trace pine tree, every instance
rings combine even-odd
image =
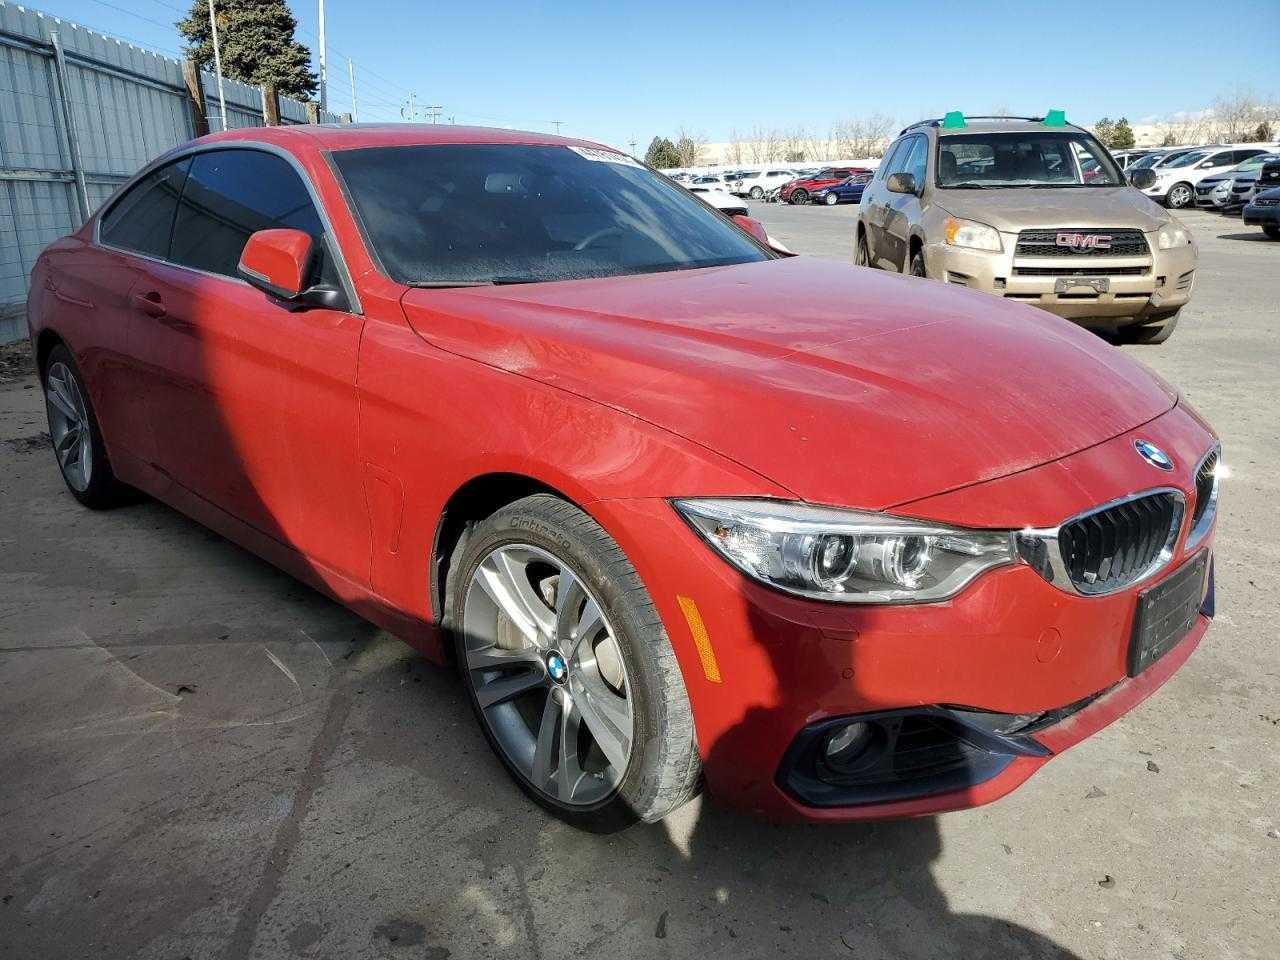
[[[1108,145],[1112,150],[1129,149],[1135,147],[1135,137],[1127,118],[1121,117],[1114,125]]]
[[[214,0],[223,76],[257,86],[274,81],[279,94],[306,100],[316,93],[317,78],[310,68],[310,50],[294,38],[297,22],[284,0]],[[207,0],[194,0],[189,15],[175,25],[187,42],[184,54],[201,67],[212,69],[214,58]]]
[[[646,153],[645,161],[649,166],[659,169],[673,168],[681,166],[681,158],[676,146],[669,139],[662,137],[654,137],[650,144]]]

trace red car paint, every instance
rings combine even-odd
[[[780,191],[779,196],[782,201],[790,202],[793,194],[798,188],[812,195],[813,191],[837,184],[851,176],[874,172],[868,168],[852,167],[841,167],[821,171],[816,175],[791,181],[785,184]]]
[[[1055,753],[1097,730],[1151,693],[1191,654],[1207,620],[1142,675],[1126,678],[1126,654],[1138,587],[1102,598],[1068,595],[1022,564],[990,570],[949,601],[905,606],[828,605],[784,595],[750,581],[714,554],[672,510],[671,497],[746,496],[798,499],[990,528],[1049,526],[1085,509],[1158,484],[1194,496],[1194,465],[1215,439],[1206,424],[1145,368],[1067,321],[977,293],[803,258],[650,275],[470,289],[410,289],[386,277],[370,257],[325,152],[379,144],[490,142],[595,145],[538,135],[453,127],[328,129],[301,127],[231,131],[200,142],[270,145],[294,157],[325,208],[359,300],[359,311],[289,310],[244,283],[97,246],[93,222],[47,249],[33,272],[28,314],[38,351],[56,336],[68,344],[87,383],[116,474],[278,564],[443,662],[434,557],[441,516],[477,478],[529,478],[580,505],[608,531],[631,559],[655,602],[685,675],[709,789],[720,800],[774,817],[857,819],[936,812],[988,802],[1023,782],[1045,760],[1019,758],[997,777],[967,791],[871,807],[823,809],[801,806],[774,782],[781,757],[798,730],[824,717],[936,702],[1018,714],[1056,708],[1110,687],[1110,692],[1039,738]],[[692,599],[702,618],[719,671],[707,671],[680,598]],[[1168,451],[1177,467],[1158,476],[1131,448],[1139,435]],[[1179,567],[1188,517],[1175,556],[1160,578]]]

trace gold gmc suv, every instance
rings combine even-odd
[[[1162,343],[1169,338],[1192,291],[1198,251],[1186,226],[1141,192],[1151,171],[1137,170],[1132,184],[1090,132],[1067,123],[1061,110],[1040,118],[967,118],[958,111],[907,127],[891,145],[859,203],[855,241],[855,263],[931,278],[1031,304],[1126,342]]]

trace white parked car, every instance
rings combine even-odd
[[[682,185],[689,189],[696,187],[701,187],[707,190],[716,191],[729,192],[729,187],[725,180],[719,176],[713,175],[703,175],[694,177],[690,180],[683,183]]]
[[[760,199],[769,191],[797,177],[796,171],[783,168],[775,168],[762,171],[747,171],[731,184],[731,191],[743,196],[748,196],[754,199]]]
[[[1195,186],[1206,177],[1223,172],[1244,161],[1267,152],[1265,148],[1243,148],[1227,146],[1199,148],[1155,167],[1156,182],[1142,192],[1174,209],[1182,209],[1195,203]]]
[[[727,216],[742,215],[747,215],[748,209],[744,201],[724,191],[710,189],[706,186],[692,185],[688,188],[691,193],[697,194],[705,201]]]

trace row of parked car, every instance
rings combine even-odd
[[[1280,150],[1260,146],[1214,145],[1143,151],[1122,151],[1112,156],[1131,180],[1136,170],[1148,169],[1156,174],[1155,182],[1142,191],[1171,209],[1197,207],[1237,212],[1250,199],[1259,173],[1266,161],[1280,159]]]
[[[706,196],[718,192],[728,195],[772,202],[781,202],[802,205],[813,203],[828,205],[859,202],[863,189],[874,173],[873,169],[861,167],[838,166],[799,170],[782,168],[755,171],[727,171],[721,174],[694,175],[678,173],[671,178],[692,191]],[[716,200],[713,205],[726,209],[722,200]]]

